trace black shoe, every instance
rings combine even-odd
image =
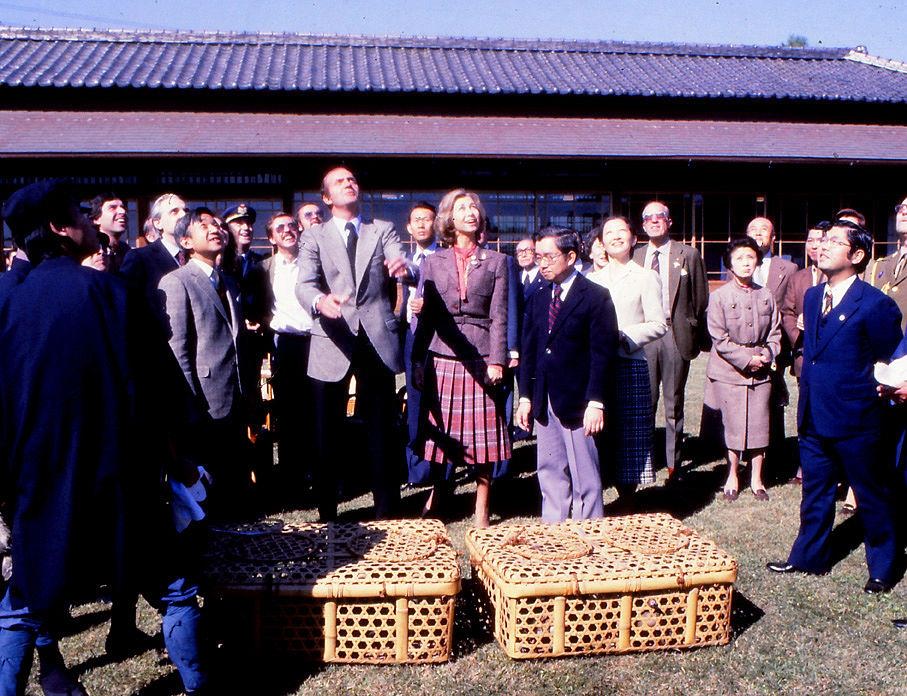
[[[41,672],[39,679],[39,683],[43,692],[44,696],[89,696],[78,680],[73,677],[66,668],[61,668]]]
[[[155,639],[134,626],[127,629],[110,630],[105,641],[105,650],[108,656],[116,660],[120,660],[143,653],[155,647]]]
[[[880,579],[874,578],[870,578],[864,587],[864,592],[871,595],[887,593],[891,591],[892,587],[891,585]]]
[[[900,618],[896,619],[892,619],[891,622],[895,628],[899,629],[903,629],[907,628],[907,618]]]
[[[805,572],[787,561],[778,561],[776,562],[770,562],[766,563],[766,568],[773,573],[784,574],[798,573]]]

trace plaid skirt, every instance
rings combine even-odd
[[[617,383],[616,396],[609,418],[609,427],[612,437],[611,455],[603,453],[603,465],[608,466],[606,457],[613,456],[613,477],[617,484],[645,484],[655,482],[655,477],[652,456],[655,420],[647,361],[619,358],[617,362]]]
[[[426,366],[425,383],[421,401],[421,438],[424,442],[424,460],[438,464],[450,463],[487,464],[509,459],[511,455],[511,446],[504,408],[505,394],[500,388],[484,385],[486,363],[482,360],[464,361],[433,355],[432,363]]]

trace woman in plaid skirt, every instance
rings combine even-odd
[[[435,483],[425,508],[425,513],[436,513],[441,506],[448,486],[443,476],[449,464],[474,466],[476,482],[475,524],[485,528],[489,523],[488,501],[492,464],[510,458],[510,442],[504,412],[505,393],[501,389],[507,360],[506,346],[508,275],[507,258],[503,254],[480,247],[478,242],[487,231],[487,217],[478,195],[460,188],[444,195],[434,224],[439,241],[444,248],[425,259],[421,268],[420,291],[423,302],[413,346],[413,373],[416,386],[423,389],[419,440],[424,443],[424,458],[432,464]]]
[[[614,480],[622,507],[630,507],[630,498],[640,484],[652,483],[655,479],[652,458],[655,418],[644,346],[662,337],[667,330],[662,301],[661,283],[658,274],[639,265],[630,259],[636,239],[625,217],[611,217],[605,221],[599,237],[607,257],[607,265],[589,275],[589,280],[608,288],[615,307],[620,333],[618,358],[617,393],[612,412],[609,435],[612,446],[601,450],[612,453],[613,461],[606,463],[608,478]]]

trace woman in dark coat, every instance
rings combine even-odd
[[[729,467],[723,494],[727,500],[736,500],[739,490],[738,469],[740,458],[749,457],[752,467],[750,488],[758,500],[768,500],[762,477],[765,450],[769,442],[770,371],[780,350],[780,313],[770,291],[755,284],[751,277],[761,261],[761,253],[755,242],[747,237],[731,241],[724,255],[725,264],[732,274],[731,280],[710,295],[707,315],[708,327],[713,343],[707,366],[707,377],[712,395],[720,410]]]
[[[436,483],[425,509],[431,511],[441,504],[444,486],[442,473],[448,464],[473,466],[477,485],[474,523],[481,528],[489,525],[488,501],[492,464],[510,458],[510,443],[504,411],[504,393],[501,388],[507,357],[506,345],[508,284],[507,258],[503,254],[480,247],[478,241],[486,231],[487,219],[479,197],[474,193],[458,188],[445,195],[440,204],[435,222],[437,236],[445,248],[426,258],[422,266],[420,283],[424,302],[414,342],[413,361],[416,384],[423,383],[422,414],[419,440],[424,441],[424,458],[432,464]]]

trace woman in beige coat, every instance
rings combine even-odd
[[[708,385],[720,410],[729,467],[728,477],[724,485],[724,498],[735,501],[739,490],[738,469],[740,458],[749,457],[752,467],[750,488],[760,502],[769,499],[762,478],[765,450],[769,442],[770,371],[774,368],[774,361],[780,350],[780,313],[770,291],[753,283],[752,276],[761,261],[761,253],[755,242],[747,237],[731,241],[724,255],[725,266],[731,271],[732,279],[711,294],[707,311],[708,327],[713,343],[707,366]]]
[[[652,483],[655,479],[652,458],[652,444],[654,436],[654,416],[649,375],[644,346],[664,335],[667,329],[661,298],[661,285],[659,275],[630,260],[636,239],[625,217],[611,217],[604,222],[599,239],[603,246],[608,262],[599,269],[589,274],[588,278],[608,289],[615,307],[620,333],[618,361],[617,389],[609,430],[612,447],[603,449],[613,457],[613,477],[623,508],[630,507],[630,497],[639,484]]]

